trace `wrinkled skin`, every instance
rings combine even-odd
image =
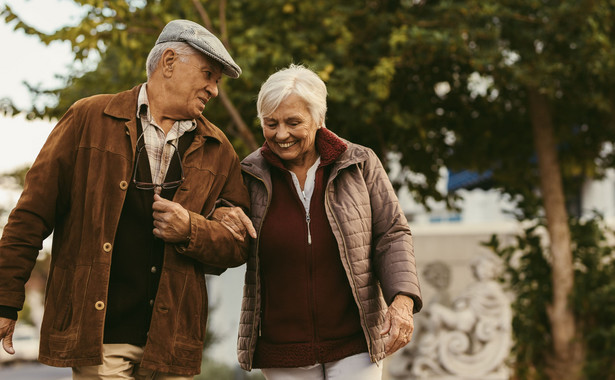
[[[221,222],[223,226],[231,232],[236,240],[243,242],[245,238],[246,234],[248,234],[253,238],[257,237],[256,231],[249,217],[245,214],[241,208],[237,207],[221,207],[216,209],[212,216],[212,219]]]
[[[0,317],[0,340],[2,341],[2,345],[4,350],[11,355],[15,353],[12,340],[15,327],[16,321],[9,319]]]
[[[403,295],[397,295],[392,303],[389,307],[385,316],[385,323],[381,331],[381,335],[389,334],[385,344],[386,355],[390,355],[407,345],[411,341],[414,328],[413,311],[414,301],[410,297]]]

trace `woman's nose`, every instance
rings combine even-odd
[[[278,140],[282,140],[286,139],[289,135],[289,130],[284,123],[280,123],[276,129],[276,137]]]

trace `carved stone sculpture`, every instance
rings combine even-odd
[[[497,257],[484,255],[473,260],[471,265],[476,281],[452,301],[452,306],[434,303],[427,307],[421,320],[424,324],[416,342],[393,363],[389,367],[389,373],[393,378],[443,380],[448,379],[496,380],[509,378],[509,371],[505,361],[509,355],[511,343],[511,316],[510,301],[496,280],[499,263]],[[398,361],[406,361],[406,366]]]

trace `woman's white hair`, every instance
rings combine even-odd
[[[192,47],[188,44],[189,43],[172,41],[173,42],[166,42],[155,45],[151,50],[147,58],[146,63],[146,69],[148,81],[158,65],[164,51],[168,49],[172,49],[179,55],[180,55],[179,59],[186,62],[186,59],[181,57],[183,55],[194,55],[200,53]]]
[[[319,127],[325,125],[325,117],[327,109],[327,105],[326,101],[327,93],[326,85],[315,72],[301,65],[292,64],[287,68],[282,69],[271,75],[262,85],[257,100],[257,113],[262,125],[264,125],[263,119],[273,113],[286,98],[292,94],[296,94],[306,102],[309,111],[313,119]]]

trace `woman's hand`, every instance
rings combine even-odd
[[[397,295],[392,303],[389,307],[385,317],[385,322],[380,334],[383,335],[389,334],[385,344],[385,351],[387,355],[391,355],[398,350],[403,347],[411,341],[414,328],[413,313],[414,300],[406,295]]]
[[[243,243],[247,232],[253,239],[257,237],[256,231],[250,219],[243,211],[240,207],[219,207],[214,212],[212,216],[212,220],[215,220],[221,223],[226,229],[230,231],[234,238]]]

